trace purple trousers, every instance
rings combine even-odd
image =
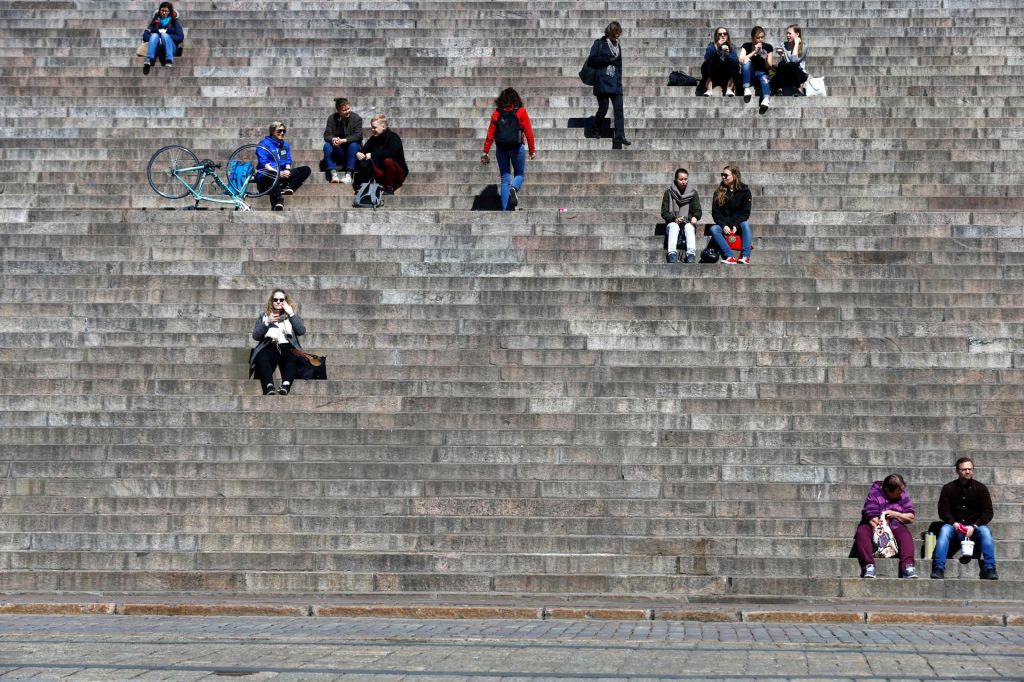
[[[901,524],[890,522],[890,527],[897,543],[901,570],[909,566],[915,566],[915,554],[912,533]],[[872,537],[872,528],[870,524],[865,522],[858,526],[855,536],[855,544],[857,556],[862,568],[866,565],[875,563],[874,548]]]

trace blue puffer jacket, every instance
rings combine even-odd
[[[175,13],[171,18],[166,28],[168,34],[176,45],[180,45],[184,39],[184,34],[182,26],[178,21]],[[148,42],[152,34],[161,28],[159,13],[155,13],[142,37],[142,42]]]
[[[613,57],[611,49],[605,38],[599,38],[593,44],[587,61],[588,65],[596,70],[596,76],[593,91],[594,95],[608,94],[606,95],[623,94],[622,75],[622,60],[621,41],[619,45],[620,49],[618,57]],[[613,73],[608,73],[608,67],[613,67]]]
[[[275,140],[272,136],[268,135],[259,142],[260,147],[256,151],[259,168],[264,168],[271,160],[271,155],[262,148],[265,148],[277,152],[277,163],[281,169],[289,167],[293,164],[289,143],[283,140],[279,141]]]

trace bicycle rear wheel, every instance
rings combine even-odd
[[[251,143],[240,146],[229,155],[227,164],[228,184],[232,190],[244,198],[263,196],[272,192],[279,183],[280,169],[277,152],[264,145]]]
[[[181,145],[168,145],[155,152],[150,158],[147,169],[147,176],[150,187],[160,196],[170,199],[180,199],[190,194],[190,189],[195,190],[200,182],[201,165],[198,158],[192,151]]]

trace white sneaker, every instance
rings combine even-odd
[[[713,94],[711,90],[706,90],[703,96],[706,97],[713,97]]]
[[[761,103],[761,107],[765,109],[771,108],[772,104],[771,103],[771,98],[769,97],[764,97]]]
[[[353,175],[349,172],[345,172],[341,178],[341,182],[345,184],[351,184],[353,181]]]
[[[733,88],[728,88],[725,94],[726,97],[734,97],[735,95]]]
[[[330,179],[330,183],[337,184],[337,183],[341,183],[341,181],[340,177],[336,171],[332,171],[331,174]]]
[[[743,96],[749,100],[754,94],[754,90],[753,86],[745,86],[743,92]]]

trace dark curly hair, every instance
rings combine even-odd
[[[519,107],[523,105],[522,99],[514,88],[509,87],[503,90],[499,95],[495,101],[496,108],[501,109],[509,107]]]

